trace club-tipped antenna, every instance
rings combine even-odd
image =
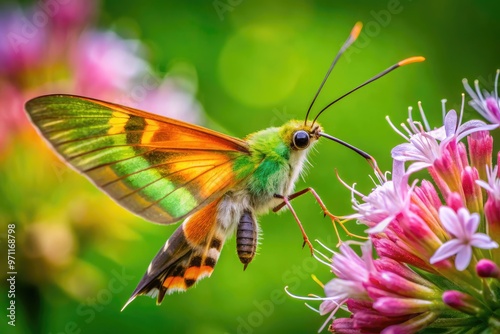
[[[399,67],[413,63],[417,62],[421,62],[425,60],[425,58],[421,56],[417,56],[415,57],[411,57],[398,62],[365,82],[344,94],[330,103],[321,110],[313,120],[312,124],[314,124],[320,115],[327,109],[337,102],[354,92],[372,82],[384,76]]]
[[[361,22],[357,22],[351,31],[349,37],[344,43],[331,64],[313,99],[307,111],[304,124],[306,124],[308,119],[309,114],[316,100],[328,78],[333,69],[340,57],[346,50],[350,46],[355,42],[359,35],[363,26]]]

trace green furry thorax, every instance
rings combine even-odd
[[[271,196],[280,191],[282,186],[290,177],[291,168],[290,159],[294,149],[292,147],[292,136],[298,130],[304,130],[309,131],[310,127],[303,124],[303,121],[292,120],[279,127],[272,127],[251,134],[244,139],[249,143],[250,151],[250,155],[239,156],[234,163],[234,168],[237,178],[243,178],[248,177],[246,184],[246,188],[255,196]]]
[[[251,173],[247,181],[247,189],[256,196],[266,195],[270,192],[274,193],[275,189],[277,189],[283,177],[287,175],[289,167],[288,162],[290,155],[290,148],[288,144],[284,142],[280,135],[279,128],[272,127],[249,135],[246,139],[249,144],[250,150],[250,155],[241,156],[235,160],[234,166],[237,177],[243,177]]]

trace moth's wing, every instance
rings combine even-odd
[[[89,98],[67,95],[49,95],[36,98],[26,103],[26,109],[32,121],[41,133],[67,162],[90,179],[100,188],[120,204],[141,217],[157,223],[168,224],[179,221],[223,195],[250,174],[253,168],[240,169],[235,174],[235,160],[250,153],[246,142],[208,129],[131,108]]]
[[[228,234],[232,229],[220,221],[221,217],[218,213],[218,207],[222,200],[220,199],[211,203],[195,213],[183,222],[171,236],[157,254],[150,264],[145,274],[134,291],[132,295],[123,308],[124,308],[139,295],[147,295],[153,298],[157,298],[157,304],[161,303],[165,295],[177,291],[184,291],[193,285],[202,278],[210,276],[219,257],[224,242]]]

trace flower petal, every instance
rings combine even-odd
[[[399,161],[408,161],[415,160],[416,157],[420,157],[423,156],[420,150],[419,150],[412,144],[408,143],[404,143],[398,145],[392,149],[391,154],[392,158]]]
[[[445,115],[444,125],[446,136],[447,138],[453,135],[454,134],[456,129],[457,129],[457,124],[458,120],[457,114],[455,110],[451,110]]]
[[[464,245],[458,253],[455,259],[455,266],[457,270],[462,271],[467,268],[470,263],[472,256],[472,247],[470,246],[466,246]]]
[[[474,132],[483,131],[489,131],[494,129],[498,127],[500,125],[498,124],[493,124],[489,125],[482,121],[478,120],[472,120],[467,122],[460,126],[457,132],[457,141],[458,141],[470,134]]]
[[[494,189],[488,182],[481,180],[476,180],[475,183],[489,192],[493,192],[494,190]]]
[[[413,162],[408,168],[406,172],[407,175],[409,175],[416,172],[424,169],[433,165],[431,163],[423,162]]]
[[[366,230],[366,233],[371,234],[373,234],[382,233],[387,227],[394,219],[395,217],[391,215],[392,216],[387,217],[376,225]]]
[[[449,207],[445,206],[443,206],[439,208],[439,215],[441,222],[443,226],[447,231],[455,236],[457,235],[457,224],[458,222],[457,215],[454,210]]]
[[[499,248],[498,247],[498,243],[492,240],[487,234],[481,233],[475,233],[469,244],[474,247],[485,249]]]
[[[429,262],[432,264],[441,261],[450,257],[456,254],[460,251],[463,246],[462,241],[455,239],[452,240],[448,241],[439,247],[439,248],[430,259]]]
[[[440,141],[444,140],[446,137],[446,132],[444,128],[444,126],[441,127],[427,132],[428,135]]]
[[[339,303],[338,303],[333,300],[327,299],[321,303],[319,309],[320,315],[325,315],[331,312],[336,308],[338,307]]]
[[[477,230],[479,224],[480,218],[480,217],[478,213],[474,213],[470,214],[468,210],[464,208],[460,208],[458,211],[459,220],[462,225],[463,223],[464,234],[465,232],[466,236],[470,238]]]

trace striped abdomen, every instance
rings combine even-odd
[[[240,219],[237,229],[237,233],[236,237],[237,249],[238,256],[240,260],[244,265],[244,271],[247,266],[253,259],[256,253],[258,233],[256,219],[250,211],[244,211]]]

